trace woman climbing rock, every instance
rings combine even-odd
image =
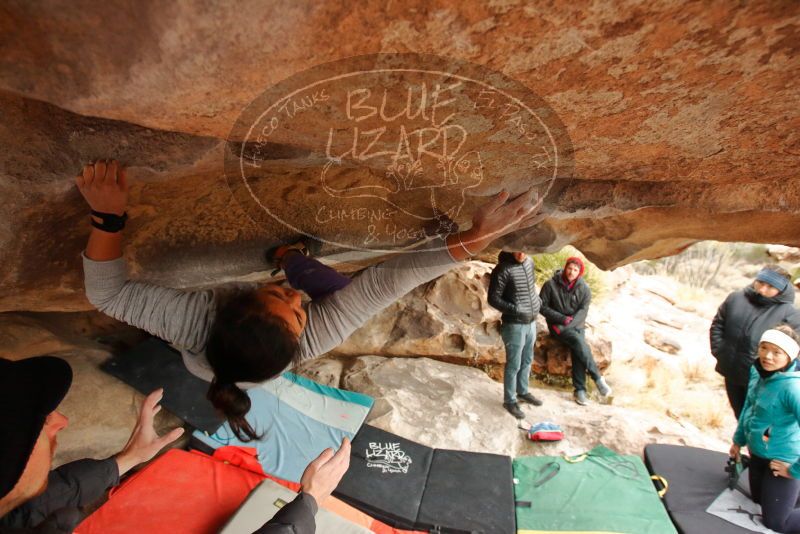
[[[333,282],[340,285],[333,293],[304,305],[298,291],[274,283],[251,289],[231,292],[223,289],[191,291],[163,287],[129,278],[122,254],[122,230],[125,225],[128,187],[125,171],[116,161],[99,161],[86,166],[76,180],[78,188],[92,210],[92,230],[83,256],[86,296],[97,309],[117,319],[145,330],[165,340],[181,351],[185,365],[194,374],[210,382],[208,398],[226,417],[235,433],[243,440],[259,437],[244,417],[250,409],[250,399],[241,387],[271,379],[298,362],[319,356],[334,348],[371,317],[419,285],[441,276],[463,260],[485,249],[493,240],[538,223],[541,203],[532,190],[513,198],[504,190],[475,210],[471,228],[434,241],[432,248],[397,255],[386,261],[367,268],[349,283]]]

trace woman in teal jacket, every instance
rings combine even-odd
[[[797,363],[797,357],[800,350],[800,337],[790,326],[782,325],[766,331],[761,338],[758,347],[758,359],[753,363],[745,404],[739,419],[730,454],[738,460],[741,447],[747,445],[751,456],[749,475],[750,487],[753,500],[762,506],[763,523],[769,528],[780,533],[800,533],[800,509],[795,508],[800,491],[800,369]]]

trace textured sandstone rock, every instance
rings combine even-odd
[[[539,329],[534,350],[534,360],[532,369],[535,374],[544,374],[552,376],[570,377],[572,367],[571,354],[568,347],[549,334],[545,328]],[[586,339],[601,373],[610,366],[612,361],[612,345],[611,341],[599,334],[595,333],[594,329],[587,329]]]
[[[542,454],[555,455],[580,453],[602,443],[624,454],[641,454],[645,444],[654,442],[683,444],[723,450],[728,446],[725,442],[704,434],[690,424],[676,421],[664,416],[632,409],[594,403],[587,407],[581,407],[573,403],[571,393],[533,386],[537,396],[545,400],[542,407],[522,406],[528,424],[544,420],[557,422],[565,430],[565,441],[549,444],[528,442],[516,421],[502,406],[502,384],[492,380],[479,370],[424,358],[384,358],[373,356],[364,356],[359,358],[321,359],[312,361],[303,366],[301,372],[313,378],[318,376],[316,369],[332,378],[331,369],[341,369],[339,386],[371,395],[376,401],[367,423],[430,446],[505,454],[516,456]]]
[[[340,346],[333,350],[333,354],[355,356],[367,354],[386,356],[414,357],[425,356],[439,360],[478,366],[486,364],[497,367],[505,364],[505,352],[500,332],[500,313],[487,303],[487,292],[492,265],[484,262],[474,261],[458,267],[437,280],[418,288],[368,321]],[[544,319],[539,315],[536,326],[537,338],[534,350],[533,372],[557,376],[571,376],[571,357],[567,347],[549,335]],[[587,339],[600,369],[604,371],[612,362],[612,345],[607,339],[590,328]]]
[[[324,62],[375,52],[430,53],[487,66],[521,83],[543,99],[565,125],[573,146],[574,180],[559,176],[547,201],[552,215],[537,230],[508,241],[533,252],[572,243],[602,268],[672,254],[701,239],[799,244],[796,229],[800,220],[800,182],[795,178],[799,160],[796,121],[800,3],[728,3],[562,2],[538,5],[513,0],[487,3],[427,2],[378,3],[247,1],[232,9],[211,9],[201,0],[174,3],[76,2],[67,7],[50,0],[6,4],[0,10],[0,98],[2,155],[0,166],[0,310],[87,310],[82,296],[78,256],[87,234],[86,208],[70,184],[81,164],[90,158],[118,157],[132,166],[133,187],[126,252],[136,272],[150,280],[182,286],[206,285],[220,279],[260,274],[259,250],[293,232],[269,218],[251,220],[224,177],[223,142],[244,108],[275,83]],[[315,210],[330,199],[316,188],[297,185],[307,179],[308,150],[320,150],[317,138],[289,135],[271,148],[268,189],[287,206],[292,216],[327,237],[365,233],[350,220],[317,223]],[[519,165],[505,165],[505,171],[488,177],[477,198],[505,186],[517,192],[525,185]],[[391,247],[396,235],[384,235],[373,245]],[[496,161],[503,168],[510,149]],[[369,179],[362,171],[355,187]]]
[[[800,263],[800,248],[796,247],[789,247],[782,245],[771,245],[767,247],[767,254],[779,261],[795,263]]]
[[[352,355],[374,354],[384,356],[429,356],[434,358],[476,364],[504,362],[504,351],[499,332],[500,313],[487,303],[487,291],[492,265],[484,262],[469,262],[452,270],[444,276],[415,290],[371,319],[342,344],[333,351],[337,354]]]
[[[645,330],[644,335],[644,341],[651,346],[663,352],[671,354],[678,354],[682,348],[680,342],[654,330]]]
[[[72,349],[73,345],[58,336],[35,319],[13,314],[0,314],[0,338],[2,342],[0,346],[0,357],[15,360],[22,359],[32,356],[56,353]]]

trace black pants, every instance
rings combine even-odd
[[[562,334],[556,334],[551,328],[550,333],[555,336],[562,342],[567,345],[571,353],[573,387],[575,391],[586,390],[586,374],[588,373],[595,382],[601,378],[600,374],[590,348],[586,342],[583,329],[573,328],[567,328],[560,333]]]
[[[751,494],[754,502],[761,505],[763,522],[766,527],[781,533],[800,533],[800,509],[795,508],[800,491],[800,480],[778,476],[774,476],[769,467],[770,460],[751,454],[751,460],[749,468],[749,478]]]
[[[728,378],[725,378],[725,386],[727,395],[731,406],[734,412],[736,419],[738,420],[744,405],[747,393],[747,385],[739,385],[731,383]]]

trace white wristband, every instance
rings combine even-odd
[[[462,248],[470,257],[474,256],[474,255],[464,244],[461,238],[461,234],[459,231],[458,236],[459,243]]]

